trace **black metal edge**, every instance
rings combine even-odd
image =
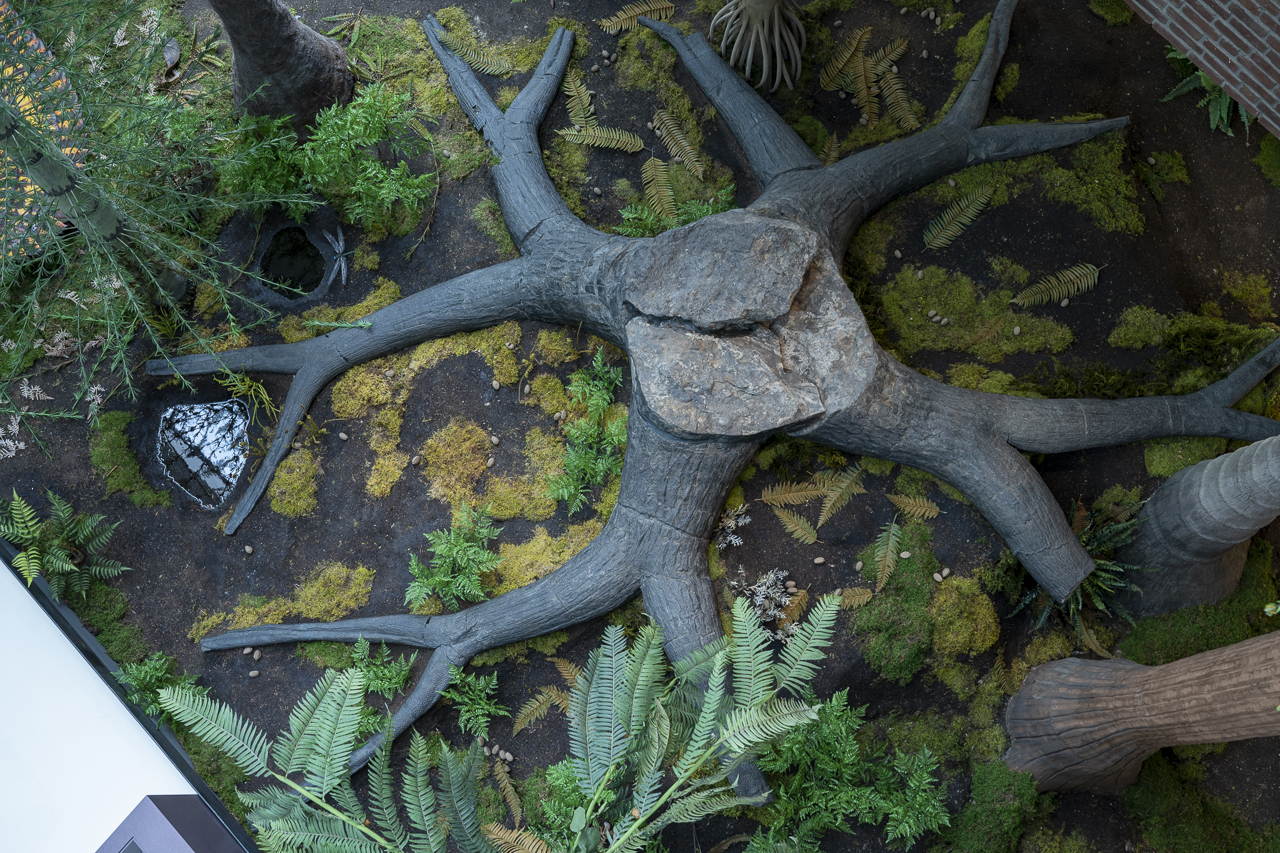
[[[111,675],[120,668],[94,636],[84,627],[79,618],[66,604],[54,600],[44,577],[37,577],[27,589],[50,619],[63,633],[101,679],[166,755],[245,853],[260,853],[259,849],[242,826],[194,768],[194,764],[168,726],[147,715],[127,699],[127,690]],[[0,538],[0,562],[23,581],[11,564],[19,551],[5,539]]]

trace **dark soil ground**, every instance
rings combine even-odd
[[[1262,131],[1255,127],[1251,142],[1211,132],[1194,96],[1159,102],[1179,79],[1163,57],[1164,41],[1142,23],[1110,28],[1079,0],[1037,0],[1018,8],[1005,61],[1021,65],[1020,83],[988,116],[1043,120],[1081,113],[1131,116],[1126,136],[1128,167],[1156,151],[1181,151],[1192,183],[1166,185],[1163,205],[1137,184],[1147,231],[1139,237],[1103,232],[1076,209],[1028,195],[983,215],[954,247],[930,261],[987,281],[989,255],[1011,255],[1038,276],[1083,261],[1109,266],[1095,292],[1037,310],[1071,328],[1076,338],[1064,362],[1101,360],[1119,368],[1141,367],[1143,356],[1109,347],[1105,339],[1126,307],[1144,303],[1168,314],[1217,301],[1228,320],[1250,322],[1241,306],[1220,292],[1221,271],[1266,272],[1280,267],[1280,194],[1252,163]],[[173,509],[137,509],[121,494],[106,497],[88,462],[86,424],[67,421],[41,428],[49,450],[0,463],[0,480],[29,498],[48,488],[119,523],[109,554],[136,569],[112,584],[126,593],[144,637],[268,733],[286,727],[288,711],[320,675],[317,667],[294,657],[294,646],[267,648],[258,664],[235,652],[204,654],[186,636],[200,611],[229,610],[241,595],[284,596],[323,559],[376,569],[372,598],[355,616],[403,613],[409,551],[428,556],[422,533],[449,525],[448,505],[430,497],[424,480],[413,468],[382,501],[367,497],[363,483],[374,458],[362,424],[333,421],[329,389],[310,410],[329,432],[321,441],[320,507],[312,517],[294,520],[273,513],[265,499],[232,538],[213,529],[226,507],[207,511],[175,488]],[[852,584],[857,555],[893,515],[893,477],[870,477],[868,490],[824,528],[820,545],[799,546],[764,505],[755,502],[744,545],[724,552],[730,578],[741,568],[748,581],[778,567],[815,594]],[[495,473],[519,471],[524,432],[554,423],[507,388],[492,390],[490,370],[475,354],[445,361],[420,377],[405,414],[401,448],[417,448],[454,417],[467,417],[500,436]],[[378,245],[384,275],[408,294],[501,259],[495,244],[478,229],[469,211],[494,190],[487,168],[443,185],[432,232],[409,263],[402,258],[420,232]],[[945,34],[893,3],[867,1],[822,19],[873,28],[876,44],[903,34],[912,38],[912,53],[900,63],[911,92],[933,115],[952,91],[953,41],[995,2],[966,0],[964,24]],[[821,697],[848,686],[853,705],[867,704],[869,719],[926,711],[960,714],[964,707],[943,684],[921,676],[905,687],[878,678],[860,655],[858,640],[842,617],[834,648],[815,688]],[[1280,819],[1280,740],[1239,742],[1206,759],[1205,789],[1235,804],[1251,824]],[[1154,489],[1139,445],[1039,459],[1038,466],[1064,507],[1116,484]],[[463,6],[489,41],[541,34],[551,14],[594,20],[617,11],[612,0],[534,1],[466,0]],[[974,510],[932,489],[929,494],[946,513],[931,524],[937,560],[962,577],[999,556],[1001,540]],[[129,436],[152,486],[167,487],[154,446],[159,416],[169,405],[225,399],[227,392],[205,377],[195,379],[196,395],[140,375],[137,403],[110,403],[136,412]],[[1102,852],[1135,849],[1143,835],[1119,798],[1072,794],[1060,797],[1051,823],[1084,836]],[[568,748],[564,725],[554,714],[513,739],[509,719],[495,722],[492,735],[514,754],[517,778],[562,758]],[[640,156],[592,150],[586,185],[607,188],[599,199],[587,189],[583,197],[594,224],[616,224],[620,203],[607,189],[620,176],[639,186]],[[603,123],[640,132],[656,105],[650,94],[622,90],[610,68],[588,76]],[[515,710],[542,685],[560,683],[554,666],[538,653],[527,662],[498,664],[500,700]],[[881,280],[888,281],[902,264],[921,262],[919,232],[938,207],[917,194],[899,207],[900,228]],[[706,152],[733,171],[739,204],[748,204],[760,190],[720,119],[706,126]],[[717,819],[668,833],[670,850],[708,849],[730,834],[753,831],[751,822]],[[818,92],[813,115],[842,136],[858,122],[853,101]],[[560,654],[581,664],[603,631],[601,621],[576,627]],[[370,291],[374,274],[362,272],[329,290],[330,305],[351,305]],[[1025,613],[1003,623],[1001,645],[1010,659],[1030,641],[1031,618]],[[885,850],[876,830],[827,837],[823,850]],[[456,744],[463,740],[451,709],[439,705],[416,724],[422,733],[437,729]],[[422,3],[376,0],[363,5],[367,13],[418,17],[434,10]],[[307,22],[354,9],[353,3],[324,0],[295,6]],[[225,238],[228,253],[247,255],[253,232],[248,222],[234,221]],[[948,807],[956,813],[968,798],[968,773],[955,766],[949,784]],[[913,364],[941,372],[970,358],[959,353],[921,353]],[[54,371],[40,377],[54,398],[69,396],[74,379]],[[999,368],[1022,377],[1047,355],[1009,357]],[[505,521],[501,541],[522,542],[533,534],[533,523]],[[544,146],[566,119],[561,98],[543,128]],[[289,378],[259,375],[274,399],[283,400]],[[679,65],[675,75],[699,108],[707,102]],[[189,0],[182,11],[198,21],[210,15],[204,0]],[[748,501],[776,479],[764,473],[746,485]],[[570,522],[563,506],[545,526],[555,536]],[[592,25],[592,53],[617,42]],[[521,350],[530,352],[540,326],[524,324]],[[491,91],[526,79],[520,74],[508,81],[485,80]],[[254,343],[279,342],[274,332],[261,332]],[[578,362],[557,370],[565,381]],[[348,228],[348,247],[361,236]],[[1012,607],[998,596],[1002,616]]]

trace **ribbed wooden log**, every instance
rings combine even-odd
[[[1142,509],[1134,542],[1120,553],[1120,560],[1156,570],[1139,581],[1143,593],[1125,602],[1132,612],[1147,616],[1201,604],[1216,603],[1234,592],[1241,576],[1251,537],[1280,514],[1280,437],[1273,437],[1179,471],[1158,488]]]
[[[1034,668],[1006,710],[1006,724],[1012,745],[1004,761],[1015,771],[1031,772],[1042,791],[1084,790],[1115,795],[1135,781],[1145,759],[1162,747],[1280,736],[1280,633],[1272,633],[1153,668],[1121,659],[1100,661],[1068,658]]]

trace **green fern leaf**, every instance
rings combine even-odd
[[[407,844],[408,838],[407,832],[398,815],[394,794],[390,762],[393,733],[392,723],[389,719],[383,733],[384,739],[369,765],[368,775],[371,805],[375,820],[386,835],[402,848]]]
[[[1011,299],[1010,303],[1024,308],[1031,307],[1072,297],[1090,290],[1096,285],[1101,268],[1086,263],[1073,266],[1059,272],[1043,278],[1034,285],[1022,291]]]
[[[668,20],[675,10],[675,4],[669,0],[643,0],[625,6],[615,15],[596,21],[597,25],[612,36],[617,36],[621,31],[634,29],[638,24],[638,19],[641,15],[655,20],[662,21]]]
[[[647,200],[651,208],[660,215],[667,218],[674,218],[676,214],[675,198],[667,164],[656,158],[650,158],[642,167],[641,173]]]
[[[254,826],[265,827],[278,820],[286,820],[310,809],[308,802],[291,791],[278,786],[266,786],[254,792],[236,791],[239,800],[246,806],[248,819]],[[353,811],[348,813],[355,815],[359,812]]]
[[[526,702],[519,710],[513,722],[513,736],[528,726],[544,717],[554,703],[554,698],[550,688],[543,687],[537,695]]]
[[[892,71],[892,67],[905,53],[909,45],[909,38],[897,38],[892,41],[869,57],[872,68],[872,78],[878,81],[884,74]]]
[[[915,130],[921,127],[920,123],[916,116],[914,107],[906,91],[905,85],[899,76],[891,71],[885,71],[878,78],[877,84],[881,94],[885,101],[887,111],[891,119],[901,128],[905,130]]]
[[[760,805],[769,798],[767,793],[754,797],[740,797],[730,791],[719,790],[710,792],[702,791],[675,800],[666,811],[645,830],[646,838],[655,835],[666,826],[676,823],[693,823],[707,816],[719,813],[735,807]]]
[[[914,497],[899,495],[887,495],[888,499],[910,517],[922,520],[929,520],[937,517],[942,510],[930,499],[923,497]]]
[[[639,136],[632,132],[615,128],[604,128],[596,126],[589,126],[578,129],[571,128],[557,130],[556,133],[572,143],[636,153],[644,148],[643,140]]]
[[[812,499],[823,497],[826,493],[826,485],[817,482],[799,483],[785,481],[774,486],[763,489],[760,500],[773,507],[803,504]]]
[[[540,838],[530,832],[517,829],[509,829],[499,824],[490,824],[483,825],[482,830],[488,839],[493,842],[501,853],[551,853],[545,842]]]
[[[313,748],[309,750],[304,762],[304,779],[306,784],[320,795],[327,794],[349,774],[349,760],[358,732],[361,710],[364,706],[365,680],[363,672],[357,669],[341,671],[326,692],[316,713],[312,739]]]
[[[861,483],[864,472],[864,466],[858,465],[847,469],[833,477],[827,485],[817,526],[819,528],[825,524],[856,495],[866,493]]]
[[[515,71],[514,66],[505,58],[487,48],[481,47],[473,47],[463,43],[456,37],[444,30],[437,30],[437,35],[442,43],[467,63],[470,67],[479,72],[495,76],[507,76]]]
[[[853,30],[834,52],[831,59],[824,67],[820,75],[820,85],[823,90],[831,91],[836,90],[847,71],[851,60],[856,56],[862,53],[871,30],[870,26]]]
[[[564,78],[562,88],[568,99],[567,110],[572,124],[580,128],[593,128],[598,127],[598,121],[591,100],[590,92],[584,82],[582,72],[575,68],[570,68]]]
[[[834,634],[834,624],[840,608],[840,599],[833,595],[822,596],[783,649],[779,663],[773,669],[778,692],[798,690],[806,684],[810,683],[817,673],[816,663],[824,660]]]
[[[14,559],[13,566],[22,576],[29,586],[33,583],[34,579],[40,575],[42,566],[40,551],[34,547],[30,547],[18,554]],[[1,530],[0,535],[4,535]]]
[[[792,536],[803,544],[809,545],[816,544],[818,540],[816,530],[808,521],[796,513],[789,510],[774,507],[773,511],[778,517],[783,526]]]
[[[750,755],[763,745],[785,735],[791,728],[818,719],[814,709],[802,701],[781,697],[774,697],[760,706],[737,708],[728,715],[722,728],[721,736],[724,741],[726,750],[732,756]]]
[[[334,789],[331,794],[341,810],[351,817],[362,823],[367,819],[364,808],[354,790],[349,777],[341,782]]]
[[[13,499],[9,506],[8,521],[3,533],[14,545],[26,547],[34,544],[38,541],[41,525],[33,508],[18,495],[15,488],[13,492]]]
[[[273,746],[272,753],[275,763],[284,773],[289,774],[300,771],[304,768],[307,757],[315,746],[316,726],[318,722],[316,715],[325,696],[331,688],[338,674],[338,670],[327,670],[313,688],[298,702],[290,713],[289,730],[280,737]]]
[[[840,148],[837,133],[831,133],[828,138],[819,157],[823,164],[827,166],[833,165],[839,160]]]
[[[620,707],[629,697],[623,696],[627,658],[625,634],[621,626],[611,625],[606,627],[601,648],[601,657],[588,688],[587,721],[588,734],[591,739],[591,752],[588,767],[593,788],[601,783],[611,765],[623,759],[627,745],[627,732],[625,720],[629,720],[630,708]]]
[[[875,592],[879,593],[895,570],[901,549],[901,527],[896,525],[896,518],[885,525],[876,540],[874,548],[874,563],[877,574],[877,583]]]
[[[728,666],[728,652],[723,650],[716,654],[698,718],[691,738],[674,770],[676,777],[681,777],[696,765],[702,754],[711,744],[715,736],[720,714],[720,709],[726,695],[726,678]]]
[[[851,59],[844,75],[838,87],[854,95],[859,108],[868,119],[868,129],[874,129],[878,123],[880,105],[877,99],[878,91],[871,74],[872,68],[868,57],[858,54]]]
[[[411,843],[416,853],[421,849],[430,853],[443,853],[446,842],[446,834],[438,818],[434,792],[430,782],[429,769],[432,763],[428,743],[416,730],[412,730],[408,761],[402,779],[402,797],[410,825],[418,832],[411,834]]]
[[[192,729],[195,735],[226,754],[243,770],[253,776],[267,776],[270,772],[267,763],[270,745],[267,737],[255,726],[237,715],[235,711],[225,704],[194,692],[188,687],[165,687],[158,692],[160,706],[177,720]]]
[[[771,638],[763,628],[757,615],[746,598],[736,598],[733,605],[733,630],[731,651],[733,668],[734,707],[739,708],[758,704],[774,691],[774,678],[771,663]]]
[[[983,185],[969,193],[948,207],[943,214],[929,223],[924,232],[924,241],[927,249],[937,249],[945,247],[958,237],[965,227],[970,224],[985,207],[994,193],[994,188],[989,185]]]
[[[621,687],[620,697],[616,704],[619,717],[631,738],[637,738],[645,727],[652,712],[655,703],[662,690],[666,667],[666,663],[662,648],[661,630],[655,622],[644,627],[630,649]]]
[[[259,842],[263,849],[269,851],[325,851],[329,853],[385,853],[385,848],[363,834],[358,829],[330,814],[308,810],[298,812],[289,818],[274,821],[268,829],[259,836]]]
[[[678,121],[666,109],[659,109],[653,117],[654,128],[670,153],[681,161],[697,179],[702,180],[705,173],[705,165],[700,159],[696,150],[689,141]]]
[[[478,739],[467,753],[445,749],[441,755],[439,803],[449,827],[449,834],[461,853],[493,853],[494,849],[481,830],[477,805],[477,770],[484,763]]]

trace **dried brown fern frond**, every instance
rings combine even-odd
[[[598,122],[591,99],[590,92],[584,82],[581,71],[571,67],[565,75],[562,86],[564,92],[568,99],[567,109],[571,123],[577,128],[593,128],[598,127]]]
[[[873,598],[873,594],[872,590],[860,587],[854,588],[846,588],[842,594],[840,604],[841,609],[849,610],[859,608],[868,602]]]
[[[887,495],[888,499],[909,516],[921,520],[929,520],[937,517],[941,512],[940,508],[930,499],[923,497],[915,497],[900,495]]]
[[[879,92],[872,77],[870,59],[864,55],[858,54],[851,59],[838,87],[854,95],[859,108],[868,119],[868,128],[873,129],[878,123],[880,112],[880,106],[877,96]]]
[[[905,53],[909,45],[909,38],[896,38],[869,57],[872,68],[872,80],[878,80],[884,73],[892,71],[892,67]]]
[[[894,122],[901,128],[905,130],[915,130],[921,127],[914,110],[914,106],[906,92],[905,85],[899,76],[891,71],[884,71],[877,79],[877,85],[881,95],[884,99],[887,113]]]
[[[994,188],[989,185],[982,185],[964,196],[946,209],[940,216],[929,223],[924,232],[924,241],[927,249],[938,249],[947,246],[962,233],[963,229],[969,225],[986,206],[994,193]]]
[[[597,21],[597,25],[612,36],[617,36],[620,32],[635,28],[638,23],[638,17],[643,16],[656,20],[663,21],[669,19],[675,10],[675,4],[669,0],[642,0],[625,6],[614,15]]]
[[[647,201],[656,214],[669,218],[675,218],[676,212],[674,193],[667,164],[659,159],[651,158],[643,165],[641,174]]]
[[[581,674],[581,667],[574,663],[565,659],[557,657],[548,658],[555,666],[569,688],[573,688]]]
[[[446,30],[436,30],[439,40],[476,71],[496,76],[507,76],[515,71],[514,66],[505,58],[489,49],[472,47],[461,42]]]
[[[794,512],[774,506],[773,511],[777,515],[783,526],[792,536],[803,544],[809,545],[816,544],[818,540],[816,530],[806,519]]]
[[[774,507],[802,504],[813,499],[823,497],[827,491],[827,484],[818,482],[796,483],[785,481],[774,486],[763,489],[760,500]]]
[[[835,50],[831,59],[823,69],[820,76],[820,85],[823,90],[832,91],[838,88],[852,58],[862,53],[871,30],[871,27],[862,27],[854,30]]]
[[[520,799],[514,787],[505,763],[498,757],[494,762],[493,769],[493,775],[501,795],[511,812],[514,824],[518,828],[523,821],[523,811]]]
[[[875,542],[873,561],[876,571],[877,577],[876,594],[881,591],[895,570],[900,556],[902,528],[896,522],[896,517],[883,527]]]
[[[829,166],[834,164],[839,160],[840,152],[840,147],[836,133],[831,133],[819,157],[824,166]]]
[[[578,128],[560,129],[556,132],[570,142],[598,147],[624,151],[630,153],[636,153],[644,148],[643,140],[639,136],[632,132],[615,128],[605,128],[596,126]]]
[[[536,696],[530,699],[520,708],[513,721],[513,737],[525,728],[544,717],[555,702],[551,692],[554,688],[543,687]]]
[[[1084,532],[1088,525],[1090,513],[1079,499],[1076,504],[1071,526],[1072,532],[1077,536]]]
[[[654,128],[670,153],[681,160],[697,179],[702,180],[705,173],[705,165],[701,160],[696,150],[689,141],[678,121],[666,109],[659,109],[653,117]]]
[[[551,853],[544,841],[526,830],[514,829],[508,829],[500,824],[493,823],[483,825],[481,829],[485,836],[497,846],[501,853]]]
[[[1022,291],[1012,298],[1010,302],[1021,307],[1031,307],[1072,297],[1090,290],[1096,285],[1101,268],[1087,263],[1073,266],[1043,278],[1034,285]]]
[[[994,318],[981,328],[975,336],[968,342],[967,346],[971,347],[975,345],[984,343],[995,337],[1006,323],[1013,313],[1009,311]]]
[[[827,486],[818,523],[818,528],[822,526],[841,509],[845,506],[854,495],[866,493],[861,484],[864,471],[864,466],[858,465],[835,475]]]

